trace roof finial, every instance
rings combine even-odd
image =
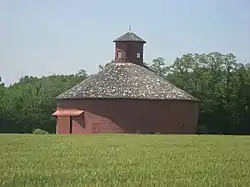
[[[131,24],[129,24],[129,32],[131,32]]]

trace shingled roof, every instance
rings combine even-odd
[[[132,32],[128,32],[126,33],[115,40],[114,41],[114,42],[129,41],[133,41],[145,43],[147,42],[141,38],[134,33]]]
[[[113,63],[108,65],[101,71],[96,74],[89,77],[82,82],[58,96],[57,99],[73,99],[96,98],[123,99],[127,98],[130,99],[160,99],[191,100],[198,101],[195,97],[176,87],[168,81],[164,79],[148,69],[144,67],[131,63]]]

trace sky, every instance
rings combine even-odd
[[[124,1],[110,0],[67,0],[0,0],[0,76],[3,82],[8,85],[18,81],[21,76],[27,75],[40,77],[55,74],[65,74],[76,73],[79,69],[83,69],[92,74],[98,72],[98,66],[110,61],[114,58],[114,45],[113,40],[128,31],[129,26],[131,23],[132,31],[147,41],[144,54],[144,61],[150,62],[157,57],[163,57],[167,64],[171,64],[178,57],[190,52],[207,53],[211,52],[232,53],[236,56],[238,61],[243,63],[250,62],[250,0],[147,0],[128,0]]]

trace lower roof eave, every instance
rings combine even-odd
[[[64,101],[67,100],[157,100],[161,101],[165,100],[164,101],[168,100],[171,101],[179,101],[196,102],[201,103],[201,101],[195,98],[196,99],[169,99],[153,98],[141,98],[125,97],[118,97],[114,98],[108,97],[95,97],[97,98],[89,97],[77,97],[73,98],[56,98],[57,101],[64,100]]]

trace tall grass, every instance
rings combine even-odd
[[[199,187],[212,186],[223,186],[227,187],[234,186],[250,186],[250,137],[242,136],[228,136],[176,135],[118,135],[103,134],[101,135],[0,135],[0,186],[92,186],[102,186],[106,187],[113,186],[127,186],[131,187],[138,186],[149,187],[156,186],[181,186]]]

